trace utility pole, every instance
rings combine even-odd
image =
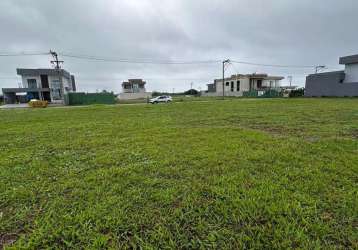
[[[223,64],[222,67],[222,89],[223,91],[222,96],[224,100],[225,97],[225,65],[228,63],[230,63],[230,60],[228,59],[225,60],[221,63]]]
[[[54,60],[51,61],[51,64],[54,65],[54,66],[57,71],[59,79],[60,87],[60,95],[61,99],[64,94],[64,90],[62,78],[61,71],[61,64],[65,63],[63,62],[65,61],[60,61],[58,58],[58,54],[54,51],[50,50],[50,54],[51,54]]]
[[[291,88],[292,84],[292,81],[293,77],[292,76],[288,76],[289,81],[289,85]]]
[[[51,64],[55,65],[55,69],[59,70],[61,68],[61,64],[65,63],[63,62],[65,61],[59,61],[58,58],[58,54],[54,51],[50,50],[50,54],[53,56],[54,60],[50,62],[52,63]]]

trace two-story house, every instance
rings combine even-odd
[[[123,100],[130,99],[139,99],[151,97],[151,93],[146,92],[146,87],[145,89],[146,82],[141,79],[129,79],[129,80],[122,83],[122,92],[120,95],[120,99],[125,99]]]
[[[2,89],[6,103],[10,104],[12,103],[16,103],[18,99],[16,94],[25,93],[26,95],[26,100],[36,99],[62,103],[64,100],[64,95],[69,92],[76,92],[76,87],[75,80],[74,76],[65,70],[61,69],[25,69],[21,68],[17,69],[17,73],[22,79],[21,85],[23,86],[16,88],[4,88]]]
[[[213,84],[208,84],[208,90],[207,95],[216,96],[222,96],[224,90],[224,95],[229,96],[243,96],[243,92],[251,91],[255,90],[262,91],[270,89],[280,89],[280,81],[284,79],[284,77],[278,76],[270,76],[266,74],[257,74],[241,74],[233,75],[229,78],[225,78],[223,87],[223,79],[216,79]]]

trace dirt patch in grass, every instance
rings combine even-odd
[[[343,131],[340,132],[339,135],[341,137],[352,139],[358,139],[358,129],[354,128],[352,129],[351,129]]]
[[[293,132],[289,132],[291,131],[283,127],[272,126],[268,126],[264,124],[262,125],[255,124],[251,126],[249,126],[251,129],[258,130],[268,133],[273,135],[282,136],[292,133]]]
[[[358,129],[352,129],[350,134],[352,138],[357,139],[358,139]]]
[[[18,235],[16,234],[6,233],[4,234],[0,234],[0,249],[4,249],[6,245],[7,246],[8,246],[12,244],[18,239]]]
[[[304,132],[302,128],[294,127],[289,128],[284,126],[280,124],[273,124],[265,122],[259,123],[256,121],[252,121],[244,119],[240,119],[237,117],[232,117],[225,119],[225,122],[242,128],[247,128],[260,131],[276,136],[281,136],[298,135],[303,133]]]

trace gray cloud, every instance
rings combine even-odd
[[[120,1],[112,0],[91,1],[79,0],[72,1],[66,0],[56,2],[45,0],[1,0],[0,5],[0,52],[39,51],[47,51],[52,48],[57,51],[117,58],[172,60],[201,60],[230,58],[245,61],[271,64],[310,65],[323,64],[332,65],[332,69],[339,68],[337,61],[339,56],[358,53],[357,43],[358,37],[356,30],[358,5],[357,0],[225,0],[194,0],[124,0]],[[150,90],[183,90],[189,87],[190,82],[194,82],[194,86],[203,88],[214,78],[220,77],[220,65],[150,65],[83,61],[73,58],[65,58],[65,68],[77,75],[80,90],[110,89],[119,92],[122,80],[133,77],[147,78]],[[48,67],[50,58],[45,56],[37,57],[0,57],[0,87],[17,86],[15,71],[16,67]],[[264,72],[286,76],[293,75],[295,83],[303,85],[305,74],[313,72],[309,69],[283,69],[241,65],[229,68],[228,74],[237,73]]]

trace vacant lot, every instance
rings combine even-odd
[[[76,108],[62,108],[27,110],[0,110],[0,244],[16,248],[106,248],[243,248],[358,248],[358,99],[326,99],[268,100],[246,99],[240,100],[177,103],[165,105],[99,106]]]

